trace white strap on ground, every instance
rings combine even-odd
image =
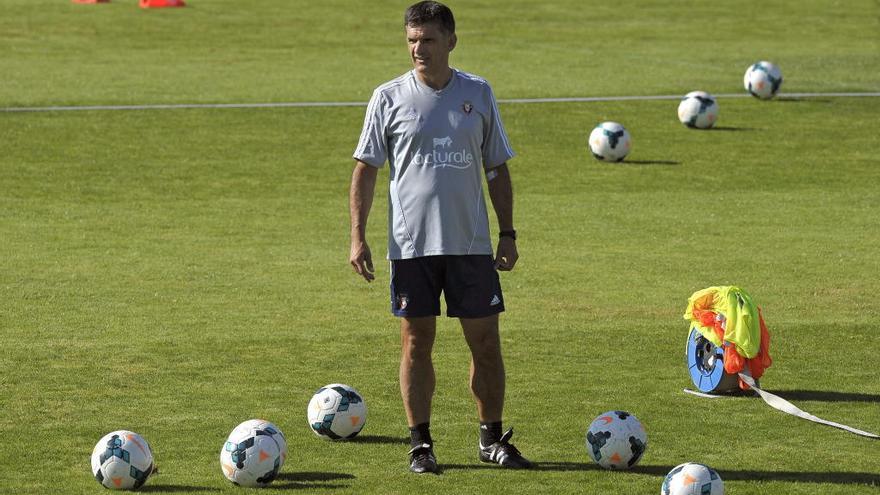
[[[789,414],[814,422],[845,430],[858,435],[876,439],[880,437],[876,434],[857,429],[849,426],[819,418],[800,409],[784,399],[771,393],[764,391],[757,387],[754,380],[750,376],[740,373],[738,377],[742,380],[757,392],[767,404],[776,409]]]
[[[714,399],[728,397],[723,395],[717,394],[712,394],[704,393],[688,389],[683,389],[683,392],[694,395],[700,397]]]

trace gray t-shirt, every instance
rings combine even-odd
[[[427,86],[411,71],[378,87],[374,92],[367,108],[363,129],[353,157],[371,166],[382,167],[387,159],[390,166],[388,259],[402,259],[438,255],[492,254],[487,213],[482,186],[482,176],[484,171],[501,165],[514,156],[503,127],[492,90],[485,79],[453,69],[453,75],[446,87],[438,91]]]

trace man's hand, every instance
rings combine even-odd
[[[372,261],[371,251],[366,241],[353,241],[351,245],[350,262],[355,272],[364,277],[367,282],[371,282],[375,277],[373,273],[374,269]]]
[[[509,237],[505,236],[499,238],[499,239],[496,251],[495,266],[496,270],[503,271],[509,271],[513,269],[518,259],[518,253],[515,240]]]

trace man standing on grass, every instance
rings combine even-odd
[[[368,282],[374,279],[372,259],[365,232],[378,170],[387,160],[390,167],[388,256],[391,262],[391,310],[401,321],[400,389],[411,434],[410,469],[415,473],[438,472],[429,425],[435,378],[431,355],[442,291],[447,305],[447,317],[458,317],[471,353],[470,384],[480,419],[479,459],[509,468],[528,468],[532,466],[510,442],[512,429],[502,434],[502,416],[505,388],[505,373],[500,347],[498,323],[504,304],[497,270],[512,270],[518,259],[512,213],[513,196],[507,161],[513,157],[491,88],[484,79],[449,67],[449,54],[456,45],[454,16],[448,7],[435,1],[422,1],[406,9],[404,24],[413,70],[377,88],[371,97],[359,142],[353,156],[356,160],[350,191],[351,235],[350,264]],[[489,195],[499,223],[499,239],[494,259],[482,186],[482,174],[488,182]]]

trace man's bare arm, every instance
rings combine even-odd
[[[373,199],[378,169],[363,162],[357,160],[352,175],[350,190],[351,243],[350,262],[355,272],[362,276],[369,282],[375,278],[373,273],[374,269],[370,250],[366,240],[366,226]]]

